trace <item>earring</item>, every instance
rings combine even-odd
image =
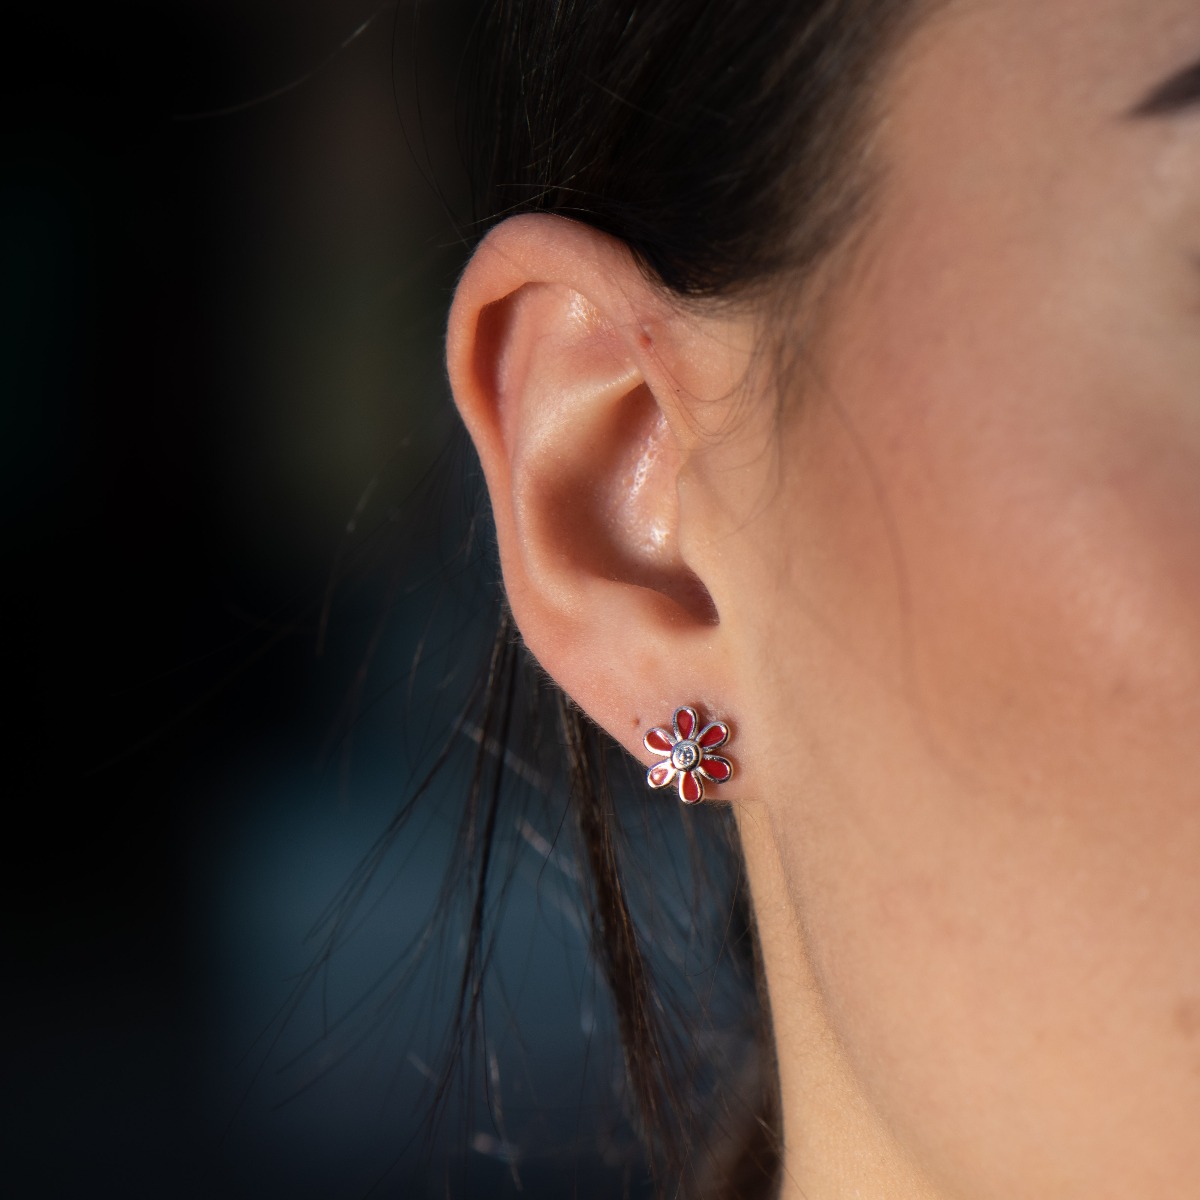
[[[675,709],[673,717],[673,733],[660,727],[653,728],[644,735],[644,746],[651,753],[665,757],[665,761],[652,766],[646,775],[649,787],[657,789],[669,785],[677,776],[680,801],[688,805],[698,804],[704,797],[704,779],[720,784],[732,777],[732,764],[727,758],[709,753],[727,742],[730,736],[729,728],[724,722],[714,721],[700,729],[697,711],[688,705]]]

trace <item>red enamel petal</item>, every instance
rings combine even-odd
[[[670,783],[676,773],[674,768],[668,763],[660,763],[650,769],[647,774],[647,782],[651,788],[661,788]]]
[[[703,785],[699,777],[691,771],[681,773],[679,783],[679,794],[682,801],[686,804],[696,804],[703,798]]]
[[[674,725],[680,739],[689,739],[699,723],[696,711],[689,707],[681,707],[674,712]]]
[[[696,740],[704,749],[714,749],[724,744],[729,739],[729,731],[727,726],[721,721],[711,723],[704,728]]]
[[[663,728],[656,727],[646,733],[644,739],[645,748],[653,753],[664,754],[669,754],[675,741]]]
[[[702,759],[701,770],[710,778],[717,782],[724,782],[732,776],[732,764],[726,759],[720,756],[707,756]]]

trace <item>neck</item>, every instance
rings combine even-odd
[[[762,950],[779,1074],[782,1115],[782,1181],[778,1200],[823,1200],[853,1196],[868,1200],[937,1200],[938,1194],[922,1176],[863,1093],[828,1016],[828,1006],[806,951],[802,920],[793,903],[768,816],[758,805],[739,809],[738,822]]]

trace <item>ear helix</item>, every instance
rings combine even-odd
[[[696,708],[684,705],[674,711],[671,731],[661,727],[650,728],[642,741],[647,751],[663,757],[663,761],[652,766],[647,773],[647,782],[652,789],[664,788],[676,780],[680,799],[685,805],[693,805],[703,801],[706,781],[719,785],[732,777],[733,766],[729,759],[711,752],[727,743],[730,737],[729,727],[724,721],[712,721],[701,728]]]

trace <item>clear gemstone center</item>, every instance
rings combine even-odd
[[[678,770],[689,770],[698,764],[700,757],[699,746],[692,740],[681,740],[672,748],[671,761],[672,765]]]

